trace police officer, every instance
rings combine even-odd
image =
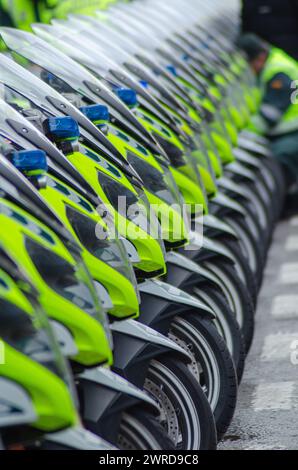
[[[256,132],[261,133],[269,138],[271,142],[273,154],[279,161],[283,167],[288,185],[296,195],[290,199],[296,203],[298,208],[297,184],[298,180],[298,91],[298,64],[295,60],[280,49],[271,46],[253,34],[246,34],[241,37],[239,41],[239,46],[246,52],[249,62],[259,81],[262,91],[262,100],[259,114],[252,119],[252,126]]]

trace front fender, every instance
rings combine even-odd
[[[234,259],[229,250],[227,249],[220,243],[215,240],[211,240],[205,236],[202,238],[199,234],[199,236],[194,232],[190,232],[190,243],[191,249],[180,249],[179,253],[183,255],[189,259],[194,261],[199,264],[199,263],[212,258],[219,258],[227,262],[234,264]]]
[[[169,269],[168,268],[167,279],[168,283],[175,286],[180,288],[187,292],[192,292],[193,287],[198,287],[198,285],[202,285],[202,286],[207,284],[212,285],[220,289],[221,288],[216,277],[210,272],[200,265],[186,257],[181,254],[175,252],[171,252],[167,254],[167,261]]]
[[[165,299],[170,302],[174,302],[180,305],[186,306],[201,311],[207,312],[209,315],[213,315],[213,313],[208,306],[199,301],[194,297],[180,289],[161,281],[153,279],[145,281],[140,287],[140,292],[146,294],[152,295],[155,297]]]
[[[214,314],[210,308],[198,299],[175,287],[160,281],[151,280],[143,284],[140,289],[141,295],[141,313],[139,321],[165,335],[168,335],[173,318],[177,316],[185,316],[194,311],[200,316],[204,318],[214,318]]]
[[[231,226],[230,226],[226,223],[215,216],[210,214],[201,217],[201,222],[206,230],[219,235],[222,236],[228,236],[234,239],[235,240],[239,240],[239,238],[237,234]],[[200,223],[200,219],[196,219],[196,223]]]
[[[238,139],[238,145],[242,151],[242,149],[248,153],[249,152],[250,152],[260,157],[270,158],[271,156],[271,152],[269,148],[269,147],[270,146],[266,147],[267,144],[264,140],[263,144],[254,141],[250,139],[245,138],[245,137],[240,135]]]
[[[255,183],[255,174],[240,162],[238,161],[233,163],[227,167],[227,172],[235,175],[241,178],[243,178],[247,180],[252,183]]]
[[[240,215],[241,216],[245,217],[245,211],[243,207],[237,202],[227,196],[221,192],[218,192],[216,197],[211,200],[210,207],[210,211],[213,215],[222,214],[234,214],[238,216]]]
[[[115,444],[117,439],[120,425],[122,412],[130,409],[137,405],[141,405],[148,409],[156,415],[158,415],[159,411],[154,401],[144,392],[106,368],[98,368],[86,369],[76,377],[78,384],[78,390],[80,401],[81,414],[84,423],[87,429],[111,443]]]
[[[131,320],[132,321],[118,322],[112,325],[114,345],[114,361],[113,370],[140,388],[143,388],[144,383],[151,360],[161,357],[162,355],[170,353],[185,363],[189,363],[191,360],[190,356],[181,347],[165,336],[142,323]],[[144,317],[141,314],[141,319]]]
[[[35,411],[33,403],[26,390],[24,390],[22,386],[11,380],[4,377],[0,377],[0,401],[1,405],[0,428],[2,429],[17,426],[33,424],[37,419],[36,411]]]
[[[239,184],[232,180],[226,177],[224,177],[219,180],[219,187],[224,190],[228,193],[232,193],[231,196],[243,201],[250,202],[251,200],[251,196],[250,192],[246,189],[245,185]]]

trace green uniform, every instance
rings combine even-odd
[[[288,168],[296,180],[298,177],[298,95],[295,91],[295,81],[298,89],[298,62],[297,62],[280,49],[272,48],[270,52],[264,69],[261,75],[260,79],[263,90],[263,97],[259,115],[253,119],[254,127],[270,138],[272,142],[272,149],[274,154],[279,161]]]

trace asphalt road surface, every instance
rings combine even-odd
[[[239,390],[238,404],[234,419],[223,441],[218,448],[224,450],[273,450],[298,450],[298,216],[289,221],[280,223],[276,229],[269,255],[262,288],[259,298],[256,319],[256,327],[254,343],[247,359],[246,368],[242,383]]]

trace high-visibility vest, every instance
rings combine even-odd
[[[273,136],[277,136],[298,130],[298,95],[295,91],[298,87],[298,62],[281,50],[277,48],[272,48],[270,52],[264,69],[261,75],[261,83],[265,90],[266,85],[279,73],[285,73],[293,82],[293,92],[290,106],[288,108],[276,125],[268,133]]]

